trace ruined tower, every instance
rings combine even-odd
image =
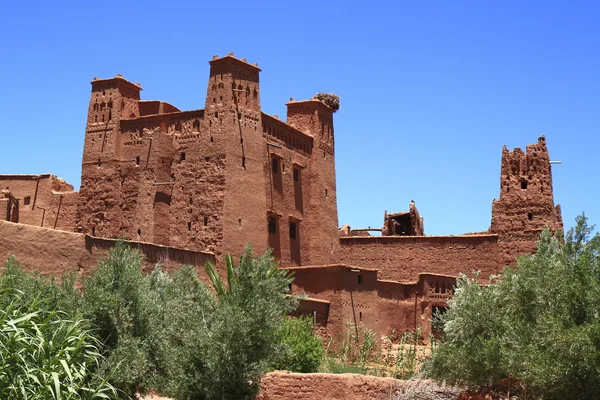
[[[536,144],[528,145],[524,153],[519,147],[509,152],[505,145],[502,151],[500,198],[492,203],[492,219],[490,231],[499,235],[498,239],[502,260],[505,265],[513,264],[517,257],[524,254],[529,254],[535,251],[535,242],[539,237],[540,232],[547,226],[553,230],[563,229],[560,205],[554,205],[551,166],[545,138],[541,136]]]

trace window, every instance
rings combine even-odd
[[[268,219],[268,230],[269,234],[276,234],[276,218],[272,216],[269,216]]]
[[[185,152],[181,152],[180,155],[180,161],[184,161],[186,158],[186,156]]]
[[[362,284],[363,283],[363,279],[362,275],[359,274],[358,277],[358,284]]]
[[[208,225],[208,220],[209,222],[208,216],[204,216],[203,223],[205,227]]]
[[[273,173],[277,174],[279,171],[279,159],[275,158],[272,158],[272,169]]]
[[[533,214],[532,213],[528,213],[528,219],[531,221],[533,218]]]
[[[24,199],[24,205],[29,205],[31,201],[31,197],[30,196],[26,196]]]
[[[527,189],[528,185],[528,182],[526,180],[522,180],[521,183],[521,189],[525,189],[523,190]]]
[[[295,182],[299,182],[299,178],[300,172],[298,168],[294,167],[293,172],[293,179]]]
[[[140,164],[140,156],[136,156],[136,165],[139,166]]]
[[[297,230],[296,223],[294,222],[290,222],[289,229],[289,235],[290,239],[294,239],[295,241],[297,234]]]

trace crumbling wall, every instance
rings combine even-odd
[[[356,374],[325,374],[321,373],[309,374],[292,373],[280,371],[268,373],[261,381],[261,390],[256,400],[310,399],[331,400],[337,399],[344,400],[389,400],[399,393],[399,388],[407,383],[391,378],[385,378]]]
[[[109,249],[116,244],[116,240],[97,238],[82,234],[7,222],[0,222],[0,268],[10,255],[14,255],[28,271],[35,271],[60,277],[65,270],[85,274],[95,267],[100,259],[107,256]],[[167,271],[185,264],[196,266],[199,273],[203,274],[203,266],[206,261],[215,262],[215,258],[213,254],[157,245],[148,243],[130,242],[131,246],[139,249],[143,259],[143,268],[148,272],[152,271],[156,263],[160,263]]]
[[[379,279],[388,280],[403,282],[412,281],[420,274],[425,272],[457,276],[462,272],[467,273],[473,270],[480,270],[483,279],[491,275],[499,273],[504,265],[499,257],[498,236],[493,234],[472,236],[403,236],[369,237],[340,237],[341,250],[339,254],[340,262],[350,265],[379,269]]]
[[[382,236],[424,236],[424,228],[423,219],[419,214],[418,210],[414,202],[411,201],[408,212],[402,212],[389,214],[385,210],[384,217],[384,222],[382,230]]]

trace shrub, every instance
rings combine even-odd
[[[314,333],[312,325],[312,319],[309,317],[300,317],[296,318],[285,318],[284,322],[277,332],[278,340],[281,344],[282,348],[279,357],[272,366],[276,369],[305,373],[316,372],[323,360],[324,352],[321,339]]]
[[[150,288],[148,279],[143,276],[140,268],[142,261],[138,251],[132,249],[123,242],[118,242],[116,246],[110,249],[108,257],[100,261],[98,268],[92,271],[89,277],[83,279],[85,289],[82,304],[83,311],[98,328],[100,337],[105,345],[107,361],[103,367],[113,375],[111,383],[132,397],[139,390],[144,391],[146,379],[151,376],[154,366],[148,339],[151,330],[150,321],[151,307],[144,300]]]
[[[600,390],[600,314],[597,310],[600,303],[600,235],[591,236],[592,228],[588,226],[585,216],[577,217],[577,226],[570,230],[563,244],[559,235],[554,235],[547,229],[541,234],[536,254],[519,258],[516,269],[507,268],[486,287],[478,285],[477,279],[464,277],[460,279],[448,312],[442,318],[445,324],[445,344],[438,347],[433,354],[430,370],[433,377],[472,386],[490,385],[500,379],[513,377],[522,381],[527,392],[535,398],[556,399],[578,399],[595,398]]]
[[[340,106],[340,97],[332,93],[326,93],[320,92],[315,95],[314,98],[319,100],[326,104],[329,107],[335,112],[339,110]]]

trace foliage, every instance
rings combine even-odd
[[[0,399],[74,399],[117,398],[117,391],[98,372],[99,363],[102,359],[100,352],[101,345],[94,335],[89,322],[77,315],[70,315],[57,309],[59,304],[66,305],[64,300],[75,293],[71,282],[70,286],[63,281],[62,289],[56,286],[48,279],[30,276],[23,271],[15,259],[11,259],[7,262],[0,281]]]
[[[151,374],[154,366],[150,343],[147,339],[151,332],[150,315],[152,308],[145,300],[145,296],[149,291],[149,280],[144,277],[140,269],[142,259],[138,252],[132,249],[121,240],[116,246],[110,249],[108,258],[101,260],[97,269],[93,270],[89,277],[83,279],[85,288],[82,303],[83,311],[99,329],[99,334],[106,347],[107,361],[103,367],[113,373],[112,384],[132,396],[139,390],[143,391],[146,380]]]
[[[254,259],[252,249],[247,246],[236,268],[231,257],[226,257],[227,283],[227,290],[219,290],[225,286],[211,264],[204,266],[216,292],[213,300],[214,314],[209,326],[205,351],[207,363],[207,373],[201,383],[208,398],[244,398],[253,399],[258,390],[261,375],[267,371],[279,348],[277,334],[285,315],[297,307],[297,300],[287,294],[293,278],[288,271],[280,270],[271,256],[270,250]]]
[[[19,342],[45,349],[44,355],[53,358],[48,374],[40,377],[26,370],[27,379],[38,379],[45,384],[49,378],[54,391],[58,388],[76,400],[78,391],[94,385],[104,394],[113,396],[118,390],[127,395],[153,390],[180,399],[254,399],[261,377],[275,361],[283,359],[289,349],[281,344],[284,317],[297,306],[296,298],[288,294],[292,278],[287,271],[279,269],[269,251],[256,259],[248,246],[236,267],[231,255],[225,256],[227,280],[223,281],[214,265],[206,265],[206,270],[213,287],[200,282],[194,267],[185,266],[170,274],[157,267],[149,276],[142,273],[142,259],[138,252],[120,241],[89,276],[83,279],[84,287],[81,293],[74,288],[74,275],[64,276],[60,287],[52,279],[26,274],[14,259],[8,263],[0,280],[0,293],[10,290],[19,290],[21,304],[35,305],[40,311],[25,309],[19,322],[23,329]],[[18,370],[21,363],[13,357],[36,357],[41,360],[41,350],[16,353],[1,358]],[[9,311],[5,318],[10,327],[21,314],[12,314],[12,302],[0,295],[0,305]],[[312,359],[303,360],[301,354],[295,354],[298,365],[311,365]],[[0,369],[0,375],[6,371],[9,380],[16,375],[9,369]],[[91,325],[97,328],[93,331],[102,342],[97,341],[91,333]],[[110,385],[101,378],[110,373]],[[26,337],[41,336],[27,343]],[[53,355],[54,345],[61,356]],[[45,372],[45,363],[38,366]],[[52,397],[49,391],[44,399]]]
[[[300,317],[296,318],[285,318],[283,324],[279,329],[277,333],[279,342],[283,348],[279,357],[273,365],[275,369],[305,373],[316,372],[322,361],[324,356],[324,351],[321,340],[314,332],[312,324],[312,319],[309,317]]]
[[[597,309],[600,302],[600,235],[590,236],[593,228],[588,226],[586,217],[578,216],[576,227],[570,230],[563,244],[560,234],[554,235],[547,229],[541,234],[536,254],[522,257],[518,261],[516,269],[506,268],[500,276],[492,279],[489,286],[481,286],[477,279],[464,276],[460,279],[448,312],[442,318],[445,324],[445,343],[434,351],[430,367],[431,376],[454,383],[462,383],[472,386],[487,386],[504,378],[515,377],[523,382],[529,394],[535,398],[554,399],[578,399],[595,398],[600,389],[600,314]]]
[[[326,104],[329,107],[335,112],[339,110],[340,106],[340,97],[332,93],[328,93],[320,92],[315,95],[314,98],[319,100]]]

